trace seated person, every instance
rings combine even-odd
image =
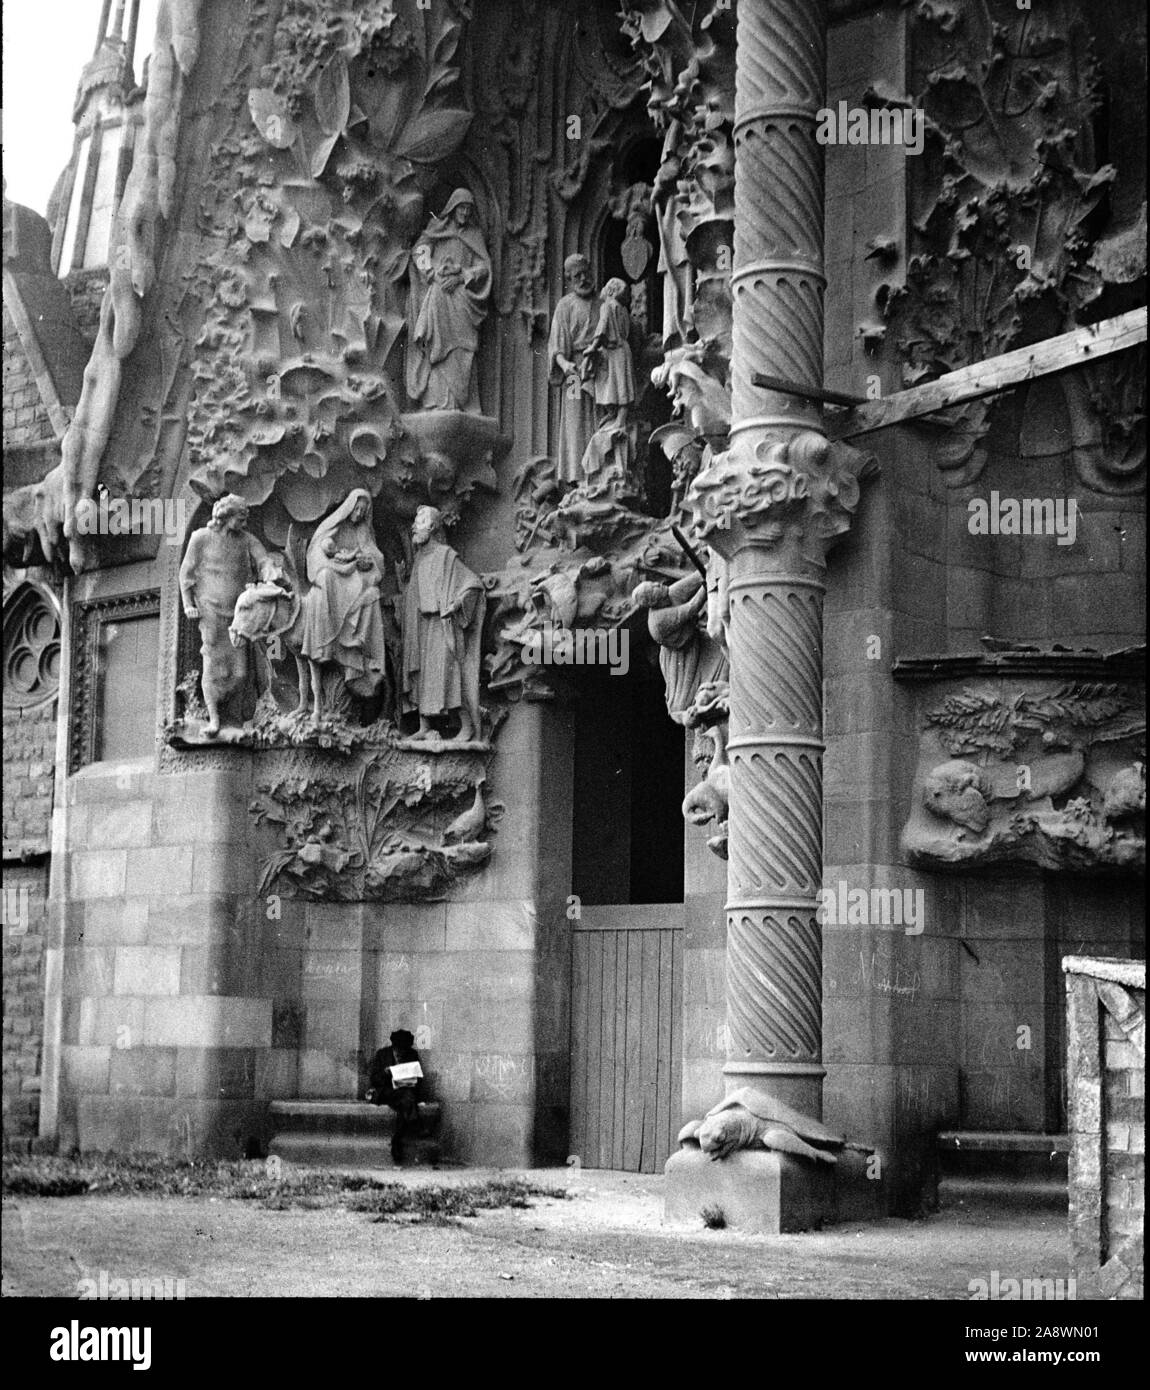
[[[399,1029],[390,1034],[390,1046],[378,1050],[372,1060],[369,1070],[369,1087],[365,1095],[366,1101],[378,1105],[386,1104],[396,1112],[397,1122],[391,1148],[393,1161],[402,1162],[404,1150],[403,1139],[414,1129],[418,1114],[418,1105],[423,1096],[424,1084],[421,1078],[415,1080],[414,1084],[394,1081],[391,1068],[420,1061],[414,1045],[414,1036],[409,1030]]]

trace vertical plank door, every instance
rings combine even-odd
[[[675,1146],[681,1107],[682,930],[680,905],[670,905],[664,914],[654,905],[587,914],[589,920],[572,923],[571,1080],[571,1150],[586,1167],[649,1173],[660,1172]]]

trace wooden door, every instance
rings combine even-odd
[[[584,908],[584,919],[572,924],[572,987],[571,1150],[586,1167],[651,1173],[660,1172],[673,1149],[681,1123],[682,905],[675,904]]]

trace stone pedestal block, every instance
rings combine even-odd
[[[777,1234],[815,1229],[834,1218],[834,1180],[830,1166],[814,1165],[811,1161],[764,1150],[743,1150],[716,1162],[697,1148],[685,1148],[672,1155],[665,1167],[666,1182],[664,1220],[669,1223],[699,1222],[705,1209],[719,1209],[728,1227],[752,1233]]]
[[[720,1211],[728,1227],[749,1233],[780,1234],[816,1229],[835,1222],[873,1220],[882,1217],[881,1184],[867,1178],[867,1157],[854,1151],[843,1152],[834,1167],[766,1150],[743,1150],[717,1162],[692,1145],[673,1154],[665,1166],[666,1178],[664,1220],[667,1224],[699,1223],[705,1210]]]

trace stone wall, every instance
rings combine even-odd
[[[1065,959],[1071,1128],[1070,1179],[1070,1234],[1078,1297],[1142,1299],[1145,1195],[1145,963],[1071,956]]]
[[[5,864],[3,874],[5,907],[3,969],[4,991],[3,1040],[3,1135],[5,1148],[27,1148],[38,1132],[43,1013],[43,947],[47,913],[48,869],[46,861],[28,864]]]
[[[5,448],[30,444],[54,438],[54,432],[47,410],[41,400],[34,373],[28,361],[11,317],[6,307],[3,313],[3,431]]]
[[[50,701],[33,708],[4,707],[3,716],[3,884],[4,904],[3,1129],[5,1144],[27,1144],[37,1131],[43,1019],[43,950],[48,890],[48,856],[52,806],[56,727],[56,702]]]
[[[68,849],[67,881],[54,901],[48,955],[47,1018],[58,1018],[58,1093],[49,1094],[51,1068],[46,1065],[45,1110],[62,1148],[240,1155],[265,1139],[265,1096],[294,1095],[294,1073],[280,1081],[295,1050],[274,1048],[275,944],[288,933],[304,931],[302,904],[273,923],[256,911],[243,851],[246,778],[218,771],[157,778],[149,761],[93,765],[70,777],[62,816]]]
[[[894,1209],[909,1209],[931,1185],[934,1134],[943,1126],[1040,1132],[1060,1124],[1061,1002],[1055,979],[1059,953],[1140,954],[1143,940],[1140,880],[1117,874],[1103,885],[1075,873],[1042,874],[1024,866],[937,874],[909,868],[899,843],[909,811],[920,733],[915,691],[892,676],[895,661],[905,657],[982,652],[981,635],[1002,635],[1048,648],[1055,643],[1111,651],[1143,640],[1143,599],[1133,592],[1145,565],[1145,523],[1128,498],[1091,489],[1081,480],[1072,450],[1029,467],[1018,458],[1019,417],[1008,408],[993,428],[983,477],[963,489],[948,488],[932,460],[930,433],[903,426],[870,435],[882,474],[865,488],[856,523],[830,561],[826,625],[825,884],[924,893],[925,923],[922,933],[838,924],[824,928],[824,1055],[828,1070],[826,1112],[829,1122],[879,1145]],[[1054,536],[973,536],[968,529],[968,500],[994,489],[1011,496],[1073,497],[1081,508],[1075,544],[1059,546]]]
[[[430,1096],[443,1102],[445,1156],[455,1161],[509,1165],[562,1160],[567,1138],[568,954],[564,903],[570,876],[569,790],[560,776],[541,777],[543,725],[552,749],[563,740],[562,718],[542,706],[517,707],[502,731],[491,785],[508,789],[492,862],[447,901],[425,904],[311,902],[257,891],[261,856],[271,839],[255,829],[248,810],[261,769],[260,756],[235,749],[214,770],[161,773],[151,760],[91,764],[69,778],[62,822],[68,849],[67,881],[53,905],[47,1014],[58,1022],[58,1087],[46,1103],[48,1129],[65,1149],[240,1155],[263,1150],[269,1137],[267,1102],[279,1098],[361,1096],[371,1054],[397,1026],[411,1028],[424,1059]]]

